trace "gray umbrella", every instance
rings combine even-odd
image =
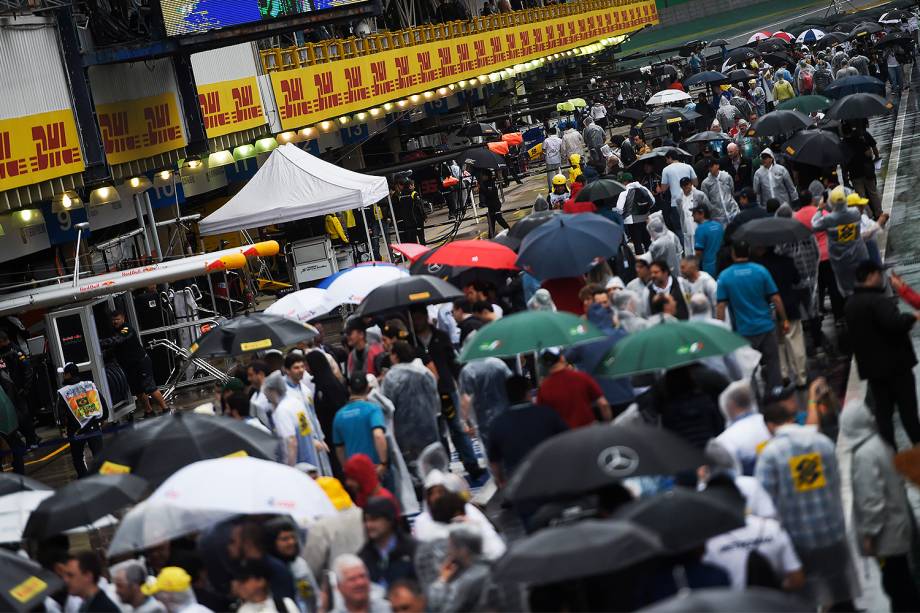
[[[646,613],[698,613],[748,611],[782,611],[786,613],[812,611],[813,607],[781,591],[755,587],[750,587],[743,590],[724,588],[701,589],[684,592],[639,610]]]

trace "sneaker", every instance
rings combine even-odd
[[[468,473],[465,478],[469,485],[471,489],[478,488],[482,487],[488,482],[491,477],[491,473],[487,470],[483,470],[475,477],[474,477]]]

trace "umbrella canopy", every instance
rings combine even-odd
[[[652,67],[653,74],[657,75],[666,76],[672,79],[676,80],[678,76],[678,71],[675,66],[668,64],[660,64]]]
[[[130,510],[121,521],[118,526],[107,551],[108,557],[113,557],[145,550],[168,541],[190,534],[203,531],[216,524],[239,516],[239,512],[228,512],[193,510],[178,508],[167,501],[155,501],[145,500]]]
[[[513,474],[505,491],[506,498],[514,502],[580,495],[631,477],[646,475],[668,475],[695,468],[707,462],[702,453],[683,439],[666,430],[642,425],[616,426],[598,424],[565,432],[543,442],[530,452]]]
[[[676,151],[679,157],[682,161],[687,161],[693,158],[689,152],[678,148],[659,147],[654,149],[650,152],[639,157],[629,167],[629,171],[635,176],[645,176],[644,166],[646,162],[651,163],[654,168],[654,172],[660,173],[666,164],[666,156],[669,149]]]
[[[793,110],[775,110],[757,119],[749,129],[746,136],[758,137],[767,136],[778,136],[784,134],[790,134],[807,127],[813,123],[813,119],[803,113]]]
[[[732,140],[731,136],[721,132],[709,131],[705,131],[696,134],[685,140],[684,143],[704,143],[716,141],[725,141]]]
[[[609,258],[617,253],[623,237],[623,230],[621,226],[599,215],[591,213],[583,213],[576,215],[564,215],[555,217],[529,233],[523,242],[518,254],[517,264],[541,280],[564,277],[582,275],[597,258]]]
[[[634,522],[659,536],[665,548],[675,554],[684,552],[703,544],[711,537],[745,526],[744,504],[730,505],[720,496],[710,491],[699,492],[687,488],[677,487],[670,491],[640,499],[622,506],[614,514],[614,518]]]
[[[759,58],[761,54],[757,51],[748,47],[739,47],[729,52],[726,56],[726,64],[738,64],[743,63],[755,58]]]
[[[27,538],[44,539],[64,532],[70,529],[91,524],[114,511],[133,505],[147,493],[148,485],[144,479],[132,474],[116,474],[104,475],[96,474],[69,483],[41,502],[31,515],[25,529],[23,536]]]
[[[390,244],[391,249],[404,256],[410,261],[414,261],[423,254],[429,251],[431,248],[426,245],[422,245],[417,243],[404,242],[402,243],[394,243]]]
[[[752,78],[756,78],[757,74],[751,70],[745,69],[735,69],[726,74],[727,79],[732,83],[745,82]]]
[[[704,358],[724,355],[748,344],[746,339],[721,326],[699,322],[668,322],[631,334],[615,345],[594,374],[617,377],[676,368],[690,364]]]
[[[331,311],[336,305],[329,300],[326,289],[312,287],[293,292],[282,297],[267,307],[263,313],[297,320],[301,322],[307,322]]]
[[[910,19],[913,15],[910,11],[903,9],[894,9],[896,10],[889,11],[881,15],[879,19],[879,23],[900,23],[900,19]]]
[[[278,315],[262,313],[247,313],[212,328],[193,343],[189,351],[196,357],[221,357],[238,356],[254,351],[270,349],[283,349],[311,339],[317,336],[318,332],[313,326],[299,321]]]
[[[570,102],[566,101],[562,102],[556,104],[556,110],[560,112],[567,112],[572,113],[575,109],[574,105]]]
[[[373,262],[356,266],[334,274],[320,282],[317,287],[326,289],[328,302],[336,306],[343,304],[359,304],[369,292],[387,282],[409,276],[409,272],[402,268],[389,263],[381,262]]]
[[[795,60],[784,51],[772,51],[763,54],[762,58],[764,62],[774,67],[778,67],[784,65],[790,66],[790,67],[795,65]]]
[[[504,158],[485,147],[469,149],[463,152],[463,164],[471,166],[472,168],[490,170],[497,170],[505,168],[506,164]]]
[[[636,122],[647,116],[647,112],[641,110],[630,108],[625,108],[613,114],[613,118],[621,119],[628,122]]]
[[[709,41],[706,45],[707,48],[726,47],[729,43],[724,39],[714,39],[716,40]]]
[[[268,459],[276,459],[278,451],[278,440],[272,435],[242,422],[228,417],[178,412],[147,420],[129,430],[121,432],[109,441],[94,463],[95,470],[102,474],[118,474],[129,473],[142,477],[152,484],[158,484],[184,466],[202,460],[222,457],[233,454]]]
[[[463,293],[453,285],[431,275],[414,275],[409,277],[401,278],[384,284],[369,293],[358,307],[355,314],[361,316],[408,308],[417,305],[437,304],[452,301],[457,298],[463,297]]]
[[[517,221],[508,232],[508,236],[518,240],[518,246],[530,232],[562,213],[556,210],[546,210],[532,213]]]
[[[779,244],[799,242],[807,239],[811,234],[810,230],[797,220],[792,218],[769,217],[755,220],[744,224],[738,228],[737,239],[747,241],[750,245],[765,246],[771,246]]]
[[[912,42],[910,35],[905,33],[896,33],[885,36],[882,40],[875,44],[876,49],[894,45],[910,45]]]
[[[466,123],[457,130],[458,135],[470,138],[474,137],[495,138],[501,138],[501,132],[494,127],[494,125],[484,123],[472,122],[470,123]]]
[[[845,96],[834,102],[824,117],[841,120],[863,119],[878,115],[888,114],[894,107],[893,103],[875,94],[867,93],[856,93]]]
[[[0,472],[0,497],[4,496],[11,493],[22,491],[34,491],[45,490],[50,491],[52,488],[34,479],[12,472]]]
[[[477,332],[475,338],[465,344],[459,358],[461,362],[490,357],[512,357],[523,353],[538,352],[549,347],[569,346],[605,337],[604,333],[589,322],[570,313],[557,311],[525,311],[503,317],[484,326]]]
[[[784,52],[787,50],[788,46],[787,42],[780,38],[769,38],[771,39],[764,40],[757,43],[756,49],[762,53],[775,52]]]
[[[541,530],[513,544],[503,557],[497,562],[493,570],[495,580],[499,582],[522,583],[533,585],[547,584],[607,573],[611,573],[649,559],[663,552],[660,540],[651,532],[632,522],[590,519],[571,524],[561,525]]]
[[[873,22],[863,22],[852,29],[850,33],[850,38],[853,39],[869,36],[869,35],[883,31],[883,27],[877,23]]]
[[[576,108],[583,108],[587,106],[587,102],[582,98],[572,98],[567,101],[570,103]]]
[[[854,76],[849,76],[837,79],[824,89],[823,94],[831,98],[838,99],[850,94],[859,93],[873,93],[881,96],[885,95],[885,83],[874,77],[859,75]]]
[[[793,597],[782,591],[757,587],[749,587],[742,590],[727,588],[711,588],[686,591],[641,609],[641,613],[702,613],[736,611],[783,611],[789,613],[811,611],[814,607]]]
[[[748,43],[752,43],[768,39],[773,35],[768,31],[761,31],[754,34],[748,39]]]
[[[847,41],[847,34],[840,32],[830,32],[825,34],[816,44],[817,49],[824,49],[841,43]]]
[[[221,513],[234,512],[247,515],[266,514],[287,514],[302,524],[336,513],[336,509],[321,487],[304,472],[278,462],[246,457],[224,457],[194,463],[178,471],[164,482],[150,495],[149,502],[163,502],[178,509]]]
[[[612,179],[598,179],[589,183],[577,193],[575,202],[592,202],[597,203],[608,199],[615,198],[622,192],[627,189],[624,185]]]
[[[54,495],[54,491],[46,490],[23,490],[0,497],[0,543],[19,543],[23,537],[23,533],[31,514],[43,500]]]
[[[642,122],[638,123],[636,127],[650,128],[663,126],[686,121],[692,121],[701,116],[699,113],[673,107],[661,107],[647,114]]]
[[[788,99],[780,103],[776,107],[777,110],[795,110],[805,114],[809,114],[826,110],[833,104],[833,101],[826,97],[821,95],[804,95]]]
[[[773,32],[772,39],[778,39],[783,41],[789,43],[794,39],[793,35],[787,32],[781,31]]]
[[[511,249],[491,241],[478,239],[476,240],[462,240],[450,242],[436,249],[427,260],[428,264],[440,264],[455,267],[464,267],[483,268],[499,270],[515,270],[516,253]]]
[[[511,259],[511,268],[474,267],[462,265],[456,266],[432,262],[431,260],[448,244],[432,249],[418,257],[410,266],[409,270],[412,275],[428,275],[436,277],[458,287],[463,287],[470,283],[478,280],[489,282],[497,286],[503,286],[508,273],[517,269],[514,263],[514,258]],[[514,242],[512,251],[520,246],[520,242]],[[509,249],[513,246],[503,245]],[[485,241],[494,243],[496,241]]]
[[[34,610],[41,605],[45,598],[62,589],[64,585],[61,579],[55,574],[45,570],[30,560],[0,548],[0,607],[4,610],[22,612]]]
[[[846,157],[841,145],[839,137],[832,131],[820,130],[805,130],[801,131],[788,140],[784,146],[784,152],[793,160],[799,163],[822,168],[829,168],[843,163]]]
[[[801,44],[810,44],[820,40],[826,35],[822,30],[814,29],[808,29],[796,36],[796,43]]]
[[[668,104],[684,103],[691,100],[691,96],[683,91],[675,89],[665,89],[654,94],[647,100],[646,104],[649,106],[670,105]]]
[[[685,79],[683,83],[686,87],[690,87],[699,84],[719,83],[727,81],[727,76],[720,72],[712,70],[708,70],[697,73]]]

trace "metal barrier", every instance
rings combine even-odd
[[[366,56],[391,49],[408,47],[482,32],[519,27],[523,25],[622,5],[622,0],[579,0],[579,1],[474,18],[468,21],[456,21],[434,24],[428,24],[395,31],[385,31],[358,38],[336,39],[282,48],[259,50],[264,73],[287,70],[344,59]]]

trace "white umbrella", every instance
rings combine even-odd
[[[43,500],[55,494],[52,490],[42,490],[38,491],[22,491],[9,494],[0,497],[0,543],[13,543],[21,541],[23,532],[31,514]]]
[[[691,96],[684,91],[673,89],[666,89],[656,93],[650,97],[646,103],[648,106],[661,105],[666,105],[676,103],[682,103],[691,100]]]
[[[325,314],[332,310],[336,305],[329,303],[326,289],[314,288],[307,288],[286,295],[270,305],[264,312],[291,318],[306,322]]]
[[[359,304],[368,293],[387,282],[409,276],[409,271],[388,263],[373,263],[354,267],[335,274],[320,283],[319,287],[326,289],[329,303],[335,306],[343,304]]]
[[[235,517],[239,513],[202,510],[189,510],[177,508],[168,501],[153,501],[147,500],[138,504],[125,515],[117,529],[108,550],[108,555],[112,557],[144,550],[173,539],[204,530],[218,523]]]
[[[797,36],[795,40],[797,44],[813,43],[819,40],[825,36],[825,33],[823,31],[816,29],[808,29]]]
[[[888,24],[899,24],[901,19],[895,18],[889,18],[889,13],[887,12],[883,14],[879,17],[879,23]]]
[[[193,463],[181,469],[166,480],[148,497],[150,502],[166,502],[177,509],[235,513],[240,514],[288,514],[301,523],[307,523],[319,517],[335,514],[335,509],[328,497],[316,482],[301,471],[280,463],[248,457],[226,457]]]
[[[747,40],[748,44],[761,41],[761,40],[765,40],[771,37],[771,33],[767,31],[762,31],[754,34]]]

